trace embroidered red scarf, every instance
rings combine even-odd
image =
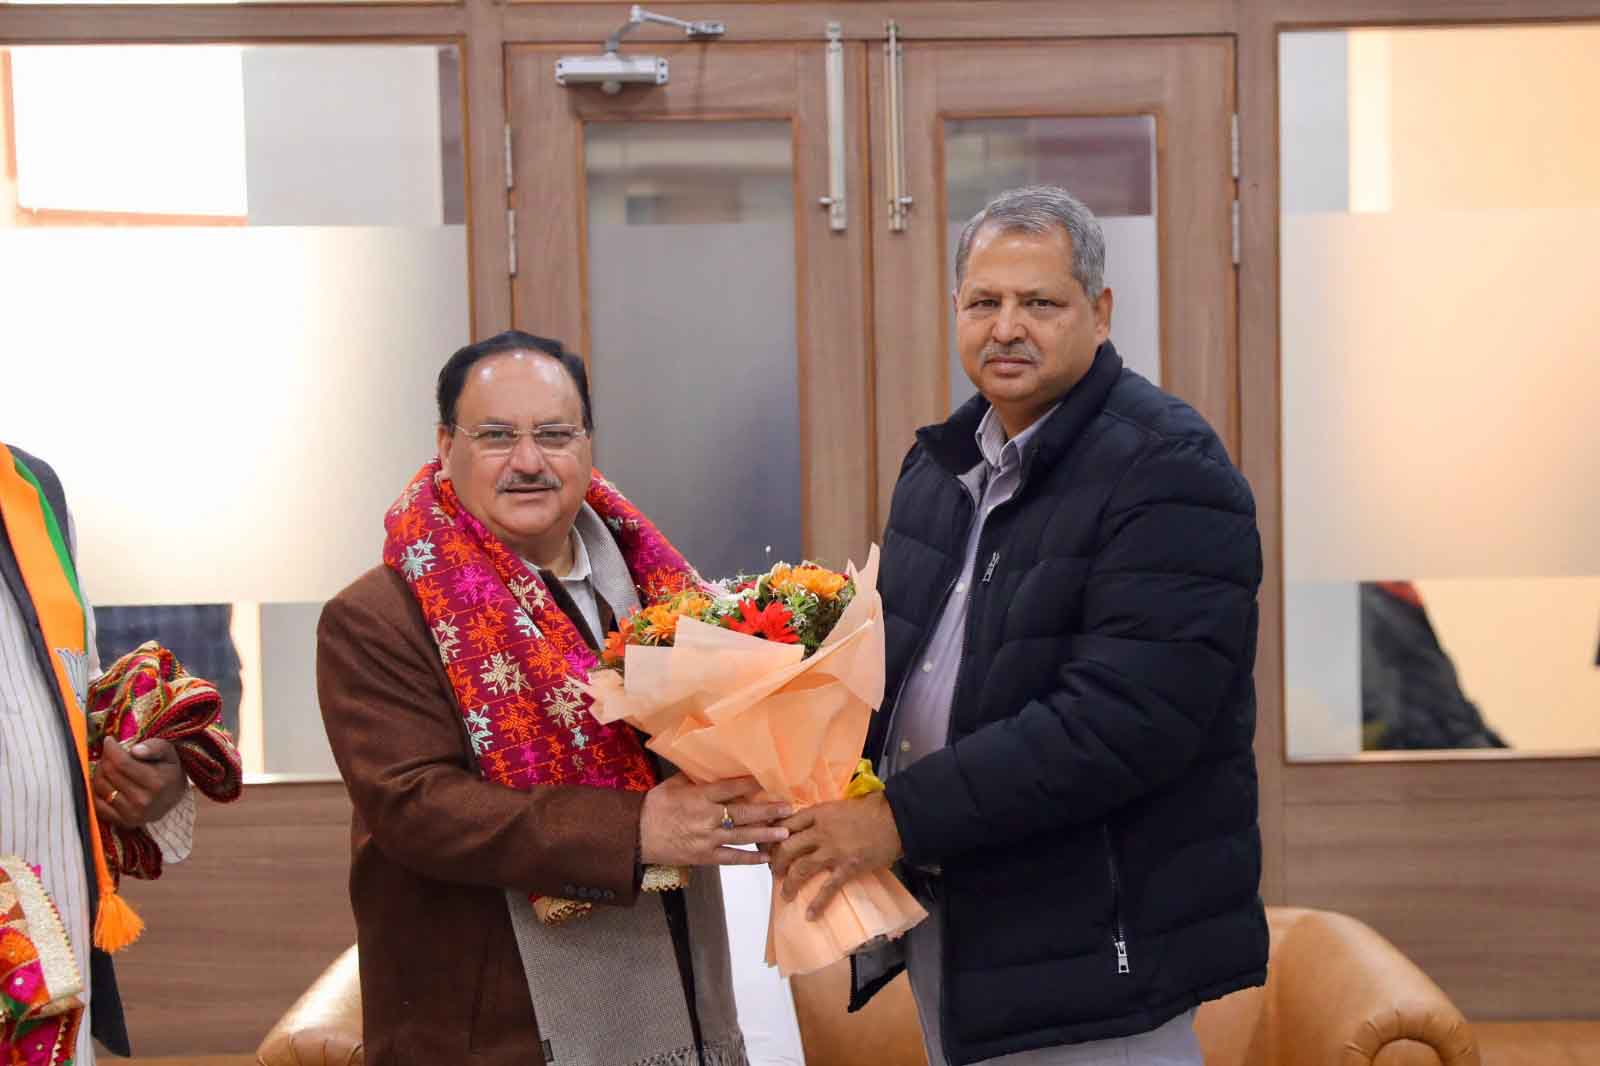
[[[598,661],[575,625],[554,601],[536,569],[518,557],[463,507],[437,459],[422,467],[385,517],[384,562],[407,582],[428,624],[450,680],[483,778],[519,790],[554,784],[646,791],[657,782],[637,734],[625,724],[600,725],[589,713],[589,701],[580,687]],[[585,498],[609,528],[626,562],[641,602],[651,602],[699,580],[691,567],[661,533],[596,471]],[[531,897],[542,920],[557,921],[588,909],[588,904]]]
[[[171,742],[188,779],[207,797],[221,804],[237,800],[242,793],[241,757],[230,735],[220,726],[221,700],[213,683],[189,674],[169,650],[150,640],[122,656],[89,686],[87,709],[90,754],[101,752],[104,739],[109,736],[128,746],[153,738]],[[115,881],[124,873],[149,881],[161,877],[163,864],[160,848],[146,827],[127,828],[100,823],[102,845]]]

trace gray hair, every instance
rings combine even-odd
[[[963,283],[973,241],[981,230],[992,227],[1001,232],[1022,232],[1045,236],[1057,229],[1064,230],[1070,240],[1072,253],[1072,273],[1091,302],[1097,300],[1104,287],[1105,245],[1101,225],[1086,205],[1059,186],[1028,186],[1007,191],[994,198],[966,224],[959,239],[955,263],[957,288]]]

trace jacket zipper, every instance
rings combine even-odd
[[[1122,975],[1131,974],[1126,937],[1122,919],[1120,877],[1115,853],[1112,843],[1109,823],[1102,823],[1102,832],[1106,850],[1108,869],[1112,893],[1114,945],[1117,959],[1117,974]]]
[[[944,743],[947,748],[951,744],[956,721],[955,696],[959,694],[966,653],[973,627],[974,612],[973,607],[979,591],[975,586],[967,590],[968,600],[952,690],[950,712],[947,718],[947,731]],[[952,1059],[948,1034],[952,1031],[951,1019],[946,1012],[946,983],[941,979],[939,991],[940,995],[941,1040],[946,1061]],[[941,935],[941,972],[949,972],[948,908],[941,912],[945,920]],[[999,558],[999,552],[995,551],[989,560],[982,580],[973,584],[989,584]],[[982,556],[982,540],[980,535],[977,558]],[[974,510],[974,521],[978,521],[976,504]],[[983,520],[987,527],[987,515]]]

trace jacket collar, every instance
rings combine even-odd
[[[1072,446],[1088,425],[1103,409],[1108,395],[1121,373],[1124,364],[1109,340],[1100,345],[1088,372],[1066,395],[1037,431],[1023,457],[1022,480],[1025,484],[1035,463],[1051,465]],[[945,422],[923,427],[917,431],[917,440],[936,462],[953,476],[958,477],[983,460],[974,434],[991,405],[979,394],[965,403]]]

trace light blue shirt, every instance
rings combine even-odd
[[[999,552],[982,561],[981,571],[977,554],[989,514],[1012,498],[1020,484],[1026,450],[1055,407],[1010,440],[992,406],[979,423],[975,436],[983,459],[958,479],[974,500],[977,514],[969,532],[962,569],[920,659],[912,664],[895,707],[880,770],[886,777],[904,769],[947,744],[954,691],[962,656],[967,615],[973,583],[990,580]]]

